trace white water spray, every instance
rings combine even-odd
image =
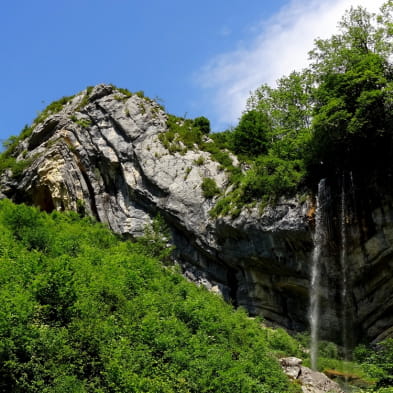
[[[311,343],[310,347],[311,365],[312,369],[316,370],[317,366],[318,348],[318,337],[320,313],[320,295],[321,267],[320,265],[321,253],[324,242],[323,240],[325,228],[322,215],[321,200],[326,193],[325,179],[320,181],[318,188],[318,193],[316,201],[316,205],[315,228],[313,240],[314,242],[314,247],[312,255],[311,274],[310,301],[310,307],[309,314],[311,334]]]

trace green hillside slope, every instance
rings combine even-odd
[[[48,215],[25,205],[15,205],[4,199],[0,205],[0,392],[219,392],[286,392],[297,391],[281,371],[277,361],[272,355],[273,350],[293,345],[292,352],[296,350],[296,345],[281,331],[276,333],[261,328],[257,321],[249,319],[242,310],[235,311],[217,296],[188,282],[171,267],[164,267],[158,260],[143,254],[149,239],[136,243],[122,241],[102,226],[86,218],[82,219],[74,213]]]

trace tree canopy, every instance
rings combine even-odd
[[[393,70],[392,66],[393,50],[393,1],[386,1],[378,14],[371,13],[361,7],[352,8],[346,12],[339,24],[339,32],[328,39],[317,39],[311,52],[309,67],[299,72],[294,72],[279,79],[275,88],[264,84],[253,92],[238,125],[227,138],[233,151],[248,160],[251,169],[245,178],[258,174],[258,180],[239,182],[247,185],[247,194],[260,195],[270,191],[270,197],[297,189],[301,184],[316,181],[323,177],[334,175],[341,171],[390,170],[390,159],[393,154]],[[271,187],[261,186],[264,184],[275,184]],[[279,183],[273,180],[280,177]],[[288,168],[282,173],[282,167]]]

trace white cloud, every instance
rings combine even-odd
[[[308,65],[308,52],[313,46],[314,39],[318,37],[327,38],[336,31],[337,23],[346,10],[353,6],[361,5],[371,11],[376,12],[385,0],[289,0],[288,5],[283,8],[267,22],[262,22],[252,41],[233,51],[216,56],[201,72],[199,81],[204,88],[209,89],[209,94],[214,106],[218,125],[221,126],[230,123],[235,124],[244,108],[249,94],[264,82],[273,85],[278,78],[295,70],[300,70]]]

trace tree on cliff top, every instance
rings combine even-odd
[[[311,142],[313,165],[318,161],[323,163],[323,172],[329,174],[338,168],[355,170],[374,167],[377,163],[386,164],[386,158],[392,154],[393,126],[392,120],[393,84],[393,70],[391,62],[393,33],[391,16],[393,4],[390,0],[382,7],[380,15],[371,14],[362,8],[353,8],[345,14],[340,24],[340,33],[327,40],[316,40],[315,48],[310,54],[312,71],[316,85],[313,94],[314,109],[313,114],[313,138]]]
[[[344,170],[380,169],[378,165],[387,166],[389,158],[393,153],[393,70],[392,66],[393,44],[393,1],[389,0],[382,6],[379,14],[370,13],[361,7],[353,8],[346,12],[339,24],[339,32],[328,39],[315,41],[314,49],[310,53],[310,66],[301,72],[295,72],[278,80],[276,89],[263,85],[254,92],[248,101],[247,108],[233,134],[233,147],[235,152],[243,153],[248,152],[251,157],[262,156],[298,163],[292,167],[297,173],[294,177],[300,180],[305,177],[317,179]],[[260,146],[260,132],[254,138],[256,126],[249,126],[247,131],[243,125],[251,118],[264,120],[257,122],[263,130],[263,147],[254,149],[253,146]],[[301,168],[308,169],[302,172]]]

